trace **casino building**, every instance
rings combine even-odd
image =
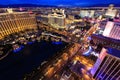
[[[111,18],[117,17],[118,13],[117,9],[115,9],[113,4],[110,4],[108,9],[107,10],[105,14],[106,17]]]
[[[65,17],[66,19],[65,11],[62,9],[58,10],[60,9],[53,9],[51,14],[48,14],[48,23],[52,25],[54,27],[58,29],[61,28],[65,28]]]
[[[27,12],[14,12],[10,9],[8,9],[8,13],[0,13],[0,39],[1,39],[8,35],[16,32],[23,31],[29,29],[33,29],[37,28],[37,26],[36,19],[34,15],[30,14]]]
[[[116,22],[108,21],[105,26],[100,27],[105,29],[103,29],[103,33],[101,34],[93,34],[91,37],[93,42],[95,46],[101,45],[102,46],[102,50],[101,50],[98,58],[97,59],[96,64],[95,62],[93,69],[92,67],[91,73],[94,79],[97,80],[120,80],[120,32],[119,34],[120,30],[120,23],[118,22]]]

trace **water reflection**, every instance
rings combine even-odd
[[[43,61],[46,61],[59,51],[61,51],[67,44],[68,43],[60,42],[59,42],[56,44],[53,44],[53,42],[42,41],[40,42],[36,42],[33,44],[29,45],[25,45],[23,49],[19,48],[21,49],[18,49],[22,51],[16,52],[16,54],[13,53],[15,52],[11,52],[7,57],[0,61],[0,80],[21,80],[24,76],[26,74],[32,72],[33,69],[38,68]],[[59,46],[58,44],[59,43]]]

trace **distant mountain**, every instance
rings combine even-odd
[[[0,8],[5,8],[10,7],[14,8],[19,7],[61,7],[59,5],[57,6],[48,5],[44,5],[30,4],[11,4],[9,5],[0,5]],[[108,7],[110,5],[108,4],[97,4],[89,5],[90,4],[82,6],[80,5],[75,6],[77,5],[68,5],[71,7]],[[114,3],[115,7],[120,7],[120,4],[115,4]],[[61,6],[63,7],[67,7],[69,6],[63,5]]]

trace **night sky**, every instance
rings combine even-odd
[[[4,5],[13,4],[30,4],[45,5],[50,5],[65,6],[72,6],[70,5],[75,6],[87,6],[92,5],[96,4],[94,5],[101,4],[112,4],[110,3],[115,4],[120,4],[120,0],[1,0],[0,3],[0,4]]]

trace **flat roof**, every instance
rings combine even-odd
[[[92,37],[96,37],[104,39],[109,40],[116,43],[120,43],[120,40],[118,39],[116,39],[108,37],[102,35],[92,34],[91,38]]]
[[[120,58],[120,50],[118,50],[114,48],[106,48],[108,52],[108,54],[112,55],[116,57]]]

